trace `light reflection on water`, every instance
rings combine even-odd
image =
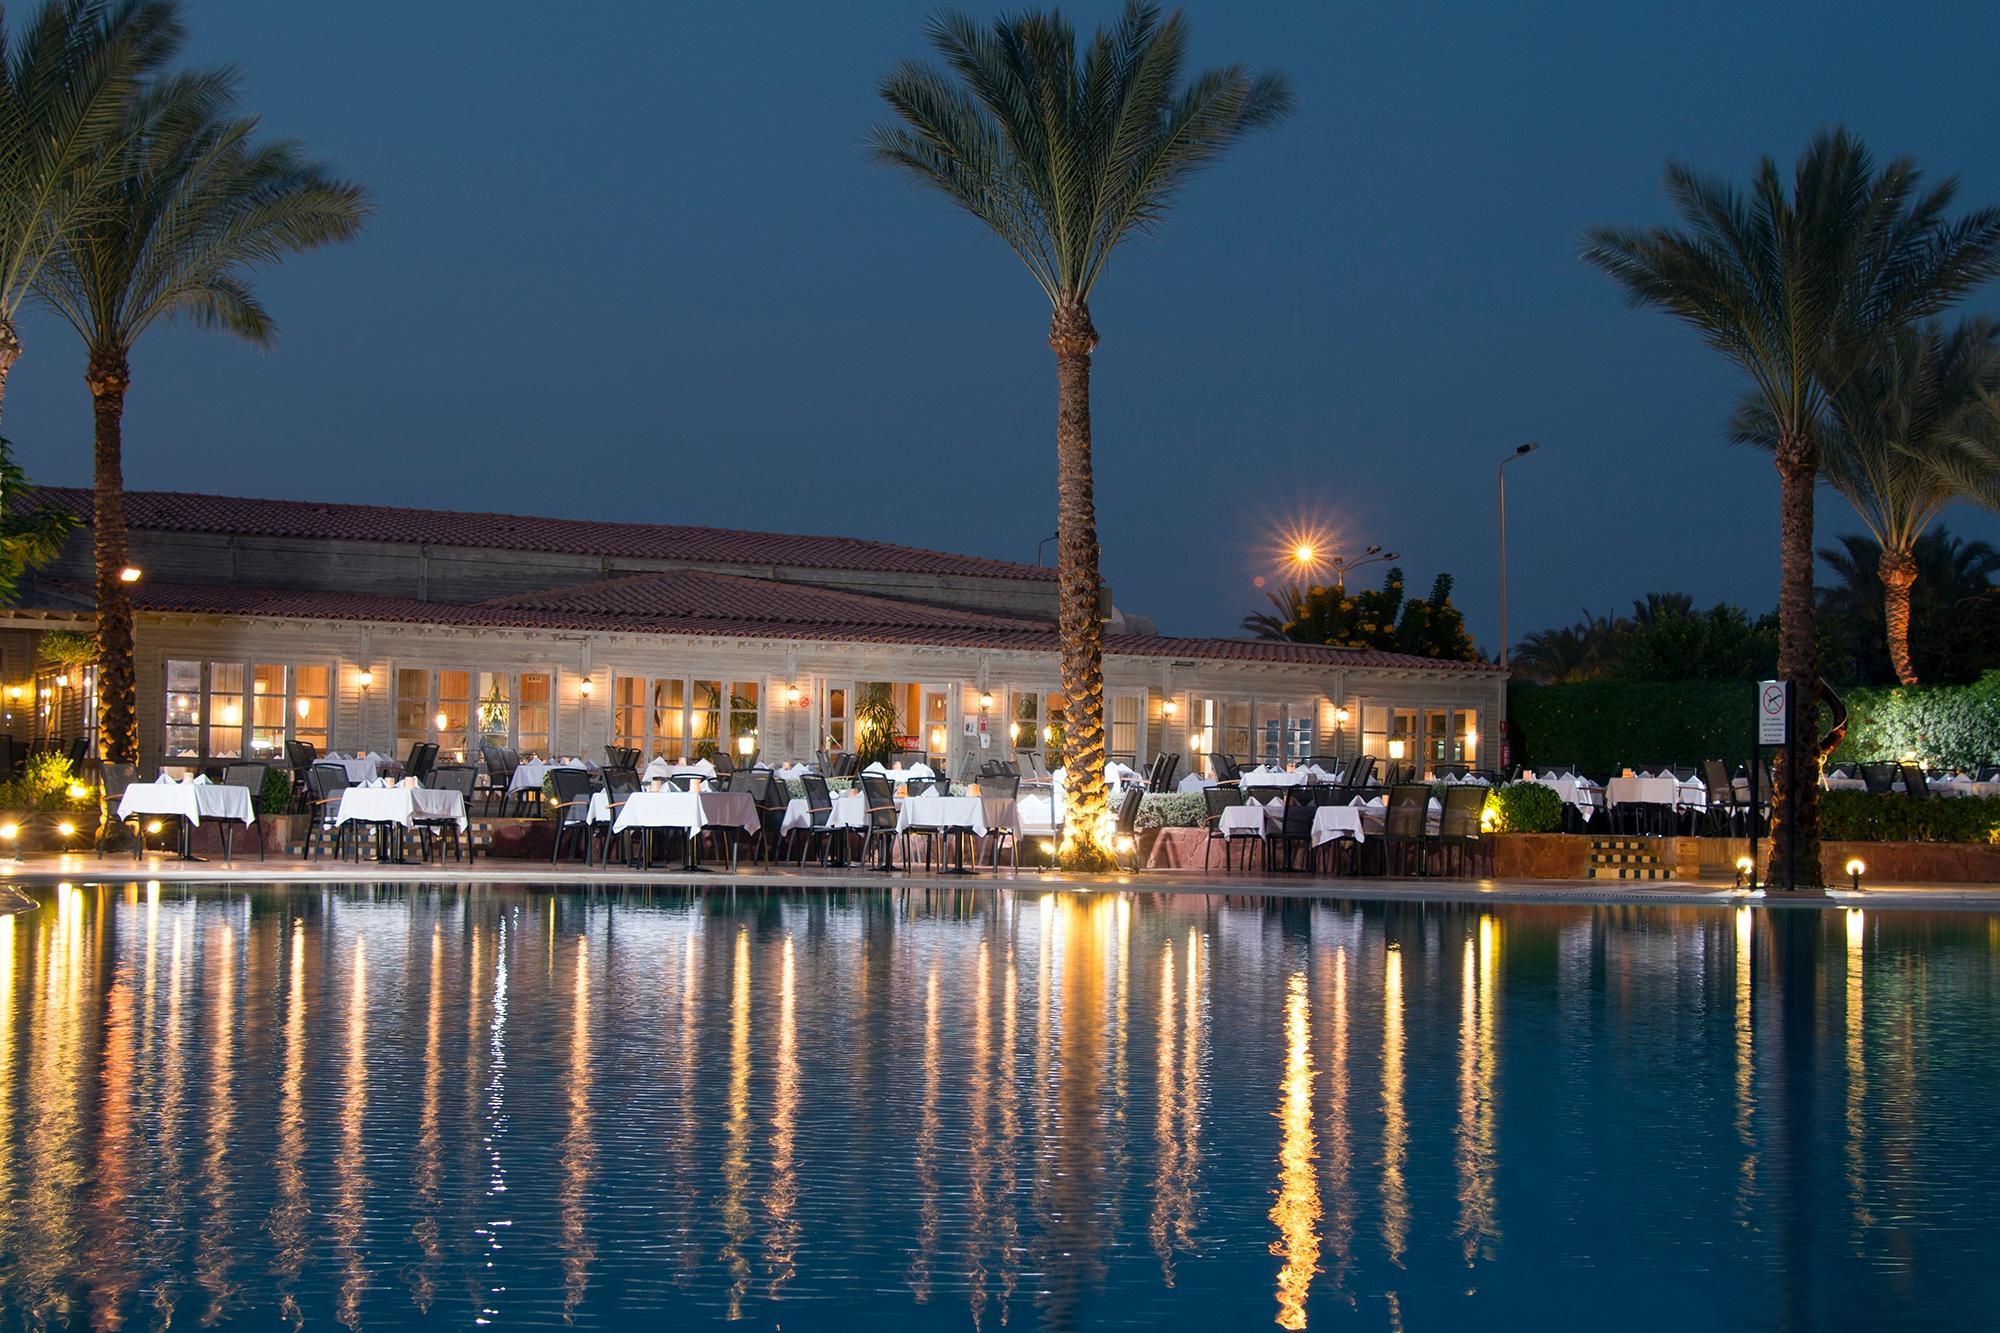
[[[10,1323],[86,1326],[610,1324],[637,1312],[840,1328],[864,1308],[892,1326],[1057,1327],[1212,1319],[1234,1327],[1582,1322],[1616,1308],[1635,1327],[1983,1320],[2000,1288],[1985,1257],[2000,1211],[1993,1046],[2000,1033],[2000,932],[1986,916],[1904,913],[1318,903],[1217,897],[906,890],[873,894],[560,896],[491,889],[219,890],[89,885],[46,893],[37,913],[0,920],[0,1302]]]

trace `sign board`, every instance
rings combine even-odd
[[[1790,682],[1776,680],[1760,681],[1757,699],[1757,739],[1760,746],[1777,746],[1787,744],[1788,735]]]

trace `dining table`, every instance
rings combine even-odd
[[[334,818],[336,828],[352,822],[374,827],[378,841],[377,860],[407,865],[402,838],[420,822],[454,822],[462,835],[470,826],[463,795],[459,791],[398,784],[352,786],[343,790]],[[396,855],[388,857],[393,833]]]
[[[180,782],[167,779],[151,783],[133,783],[127,786],[120,799],[116,817],[121,821],[150,818],[172,818],[180,821],[177,840],[178,859],[192,862],[206,859],[192,853],[192,830],[204,819],[239,824],[247,828],[257,824],[252,794],[247,787],[196,779]],[[225,827],[223,847],[225,860],[229,857],[228,831]]]
[[[694,856],[698,835],[705,829],[718,828],[737,829],[754,836],[761,827],[754,797],[750,793],[712,790],[686,791],[669,789],[630,792],[613,817],[607,794],[601,790],[592,795],[586,816],[592,824],[609,824],[611,833],[646,830],[681,830],[685,835],[684,871],[701,871]]]

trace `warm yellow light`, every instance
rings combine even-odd
[[[71,821],[64,820],[57,825],[57,832],[65,839],[75,836],[77,826]]]
[[[738,738],[737,745],[740,754],[747,758],[752,754],[755,748],[755,738],[748,733]]]
[[[304,720],[310,716],[311,708],[311,701],[306,698],[301,698],[296,701],[295,709],[299,719]]]
[[[17,700],[23,696],[23,688],[19,686],[9,686],[6,691],[8,699]]]
[[[994,696],[989,692],[982,692],[979,697],[979,706],[982,711],[990,711],[994,703]]]
[[[584,697],[589,697],[593,691],[593,681],[587,676],[582,678],[579,684],[579,693]]]
[[[146,826],[146,831],[151,834],[157,834],[162,831],[163,825],[161,821],[157,820],[152,820]]]
[[[0,840],[13,841],[18,837],[19,831],[18,824],[11,822],[0,824]]]
[[[1464,733],[1464,745],[1469,750],[1476,745],[1478,734],[1475,728],[1468,727]]]
[[[1856,877],[1866,873],[1865,863],[1860,858],[1852,858],[1846,864],[1845,869],[1847,874]]]
[[[1317,551],[1311,543],[1299,543],[1292,549],[1292,558],[1295,563],[1302,566],[1310,566],[1316,563],[1317,557]]]
[[[1344,707],[1336,707],[1333,714],[1336,725],[1344,727],[1350,719],[1350,711]]]
[[[1388,755],[1390,759],[1400,761],[1405,757],[1406,745],[1402,739],[1393,739],[1388,742]]]
[[[57,674],[56,681],[57,688],[67,688],[69,684],[69,678],[67,673]]]
[[[67,789],[68,796],[74,800],[81,800],[89,794],[89,789],[81,783],[70,783]]]
[[[435,714],[434,719],[437,731],[442,732],[448,729],[449,721],[447,714],[441,710]]]
[[[788,687],[785,692],[785,699],[788,704],[794,706],[798,705],[802,697],[802,692],[798,686],[794,685]]]
[[[1020,734],[1020,724],[1016,721],[1010,723],[1009,727],[1010,741],[1014,742],[1018,742]]]
[[[934,753],[942,753],[946,747],[946,729],[940,725],[931,729],[931,748]]]
[[[1123,853],[1134,851],[1135,844],[1133,838],[1128,835],[1120,835],[1116,841],[1116,850]]]
[[[221,721],[224,726],[235,726],[240,725],[242,718],[242,711],[239,705],[232,704],[224,707],[221,712]]]
[[[1176,715],[1177,711],[1177,704],[1173,699],[1168,699],[1162,702],[1161,709],[1163,716],[1170,718]]]
[[[1043,727],[1043,739],[1045,743],[1053,743],[1053,725]]]
[[[258,679],[253,682],[253,694],[262,695],[268,693],[268,686],[266,681],[262,679]]]
[[[1740,873],[1747,875],[1754,869],[1754,862],[1748,855],[1738,857],[1735,864],[1736,870]]]
[[[119,581],[129,584],[139,581],[143,572],[136,566],[126,565],[119,570]]]
[[[1053,855],[1056,851],[1056,845],[1053,840],[1045,839],[1040,842],[1040,849],[1046,854]]]
[[[373,683],[373,675],[372,670],[364,668],[358,674],[357,678],[359,686],[364,689],[369,688]]]

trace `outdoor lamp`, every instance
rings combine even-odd
[[[1333,716],[1337,727],[1343,727],[1347,724],[1350,718],[1349,710],[1343,706],[1337,706],[1334,710]]]
[[[296,702],[295,709],[299,719],[304,720],[309,717],[311,709],[311,700],[306,698],[299,698]]]
[[[1168,718],[1174,717],[1177,712],[1177,703],[1170,698],[1163,701],[1161,707],[1162,715]]]
[[[18,837],[19,827],[17,823],[9,822],[0,825],[0,840],[13,841]]]
[[[1850,874],[1853,890],[1857,892],[1861,891],[1861,879],[1866,870],[1865,863],[1859,858],[1851,858],[1845,865],[1846,873]]]
[[[360,687],[365,690],[373,685],[373,674],[371,669],[363,668],[358,674],[357,680]]]
[[[69,684],[69,678],[66,672],[56,676],[56,684],[58,688],[67,688]]]
[[[994,702],[993,696],[990,692],[982,691],[979,697],[979,706],[982,712],[986,712],[992,709]]]
[[[1018,743],[1020,732],[1020,725],[1018,721],[1010,722],[1009,730],[1011,742]]]
[[[1749,856],[1745,855],[1738,858],[1735,863],[1736,877],[1736,888],[1740,889],[1744,887],[1748,879],[1754,872],[1755,864]]]
[[[752,754],[755,748],[755,738],[753,733],[746,733],[738,738],[737,745],[740,755],[747,758]]]
[[[60,836],[65,839],[73,837],[76,832],[76,825],[73,821],[64,820],[58,824],[57,829]]]
[[[799,687],[795,685],[787,686],[785,693],[786,702],[792,706],[797,706],[801,699],[802,693]]]
[[[587,699],[592,693],[593,689],[593,683],[590,677],[584,676],[579,683],[579,694]]]
[[[1406,747],[1405,742],[1401,739],[1391,739],[1388,743],[1388,757],[1393,760],[1400,761],[1405,757]]]
[[[443,733],[448,727],[448,716],[444,711],[440,710],[435,716],[434,720],[438,731]]]
[[[89,795],[89,789],[82,784],[72,782],[67,789],[67,793],[71,800],[80,800]]]
[[[142,572],[137,566],[127,565],[120,569],[118,576],[121,582],[128,584],[135,583],[142,577]]]

